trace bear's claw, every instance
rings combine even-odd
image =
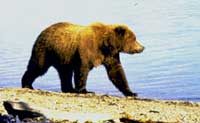
[[[139,95],[136,93],[128,92],[130,93],[126,93],[125,96],[129,97],[127,96],[136,97]]]
[[[33,86],[27,85],[23,86],[21,87],[23,88],[34,89]]]
[[[87,89],[83,89],[81,90],[75,89],[75,93],[87,94],[88,93],[93,93],[95,92],[87,91]]]

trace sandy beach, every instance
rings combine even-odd
[[[8,101],[13,102],[14,107],[20,109],[18,104],[25,104],[29,106],[31,111],[35,111],[44,115],[48,119],[52,122],[76,122],[80,123],[85,122],[117,122],[148,123],[200,123],[200,103],[189,102],[173,101],[168,101],[147,99],[119,97],[111,96],[107,95],[89,94],[76,94],[53,92],[39,90],[35,90],[15,88],[0,88],[0,113],[3,114],[7,114],[7,113],[3,106],[3,102]]]

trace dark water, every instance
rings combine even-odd
[[[70,2],[65,0],[53,1],[44,0],[42,1],[38,0],[32,1],[20,0],[14,1],[8,0],[0,3],[0,16],[1,14],[0,25],[0,87],[20,87],[21,77],[25,71],[34,41],[42,29],[53,23],[61,21],[67,21],[80,24],[87,24],[91,22],[98,21],[109,23],[124,23],[134,30],[138,39],[146,48],[142,54],[136,55],[131,55],[121,54],[121,58],[131,89],[138,93],[140,97],[163,99],[172,99],[196,101],[200,101],[200,7],[200,0],[164,0],[166,1],[156,0],[152,1],[148,0],[128,0],[124,1],[116,0],[103,0],[99,1],[89,0],[79,1],[75,0]],[[121,94],[111,83],[108,79],[104,68],[101,66],[91,72],[88,79],[88,89],[97,93],[99,93],[122,96]],[[55,91],[60,91],[60,84],[58,76],[55,70],[52,67],[45,76],[39,78],[34,82],[34,87],[37,88]]]

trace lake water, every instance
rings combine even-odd
[[[121,54],[121,60],[131,89],[138,93],[140,97],[162,99],[172,100],[177,99],[179,100],[200,101],[200,7],[200,0],[164,0],[166,1],[156,0],[152,1],[148,0],[128,0],[124,1],[116,0],[103,0],[99,1],[91,0],[78,1],[78,0],[69,1],[63,0],[56,1],[42,0],[44,1],[37,0],[33,1],[21,0],[11,1],[13,0],[8,0],[1,3],[0,8],[0,13],[1,17],[0,24],[0,87],[21,87],[21,78],[26,68],[34,41],[41,31],[48,26],[56,22],[65,21],[86,25],[95,21],[99,21],[107,23],[123,23],[128,25],[136,34],[138,39],[146,48],[142,54],[134,55]],[[98,93],[122,96],[120,92],[114,87],[107,77],[104,67],[101,66],[94,69],[89,73],[87,88],[91,91]],[[56,72],[52,67],[46,74],[35,81],[33,86],[36,88],[54,91],[60,91],[60,84],[58,76]]]

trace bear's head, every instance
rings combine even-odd
[[[127,26],[123,25],[116,25],[112,26],[112,28],[113,31],[115,36],[113,37],[115,37],[114,42],[115,47],[119,49],[119,52],[130,53],[128,54],[141,53],[144,49],[144,47],[136,40],[136,36],[135,35]]]

